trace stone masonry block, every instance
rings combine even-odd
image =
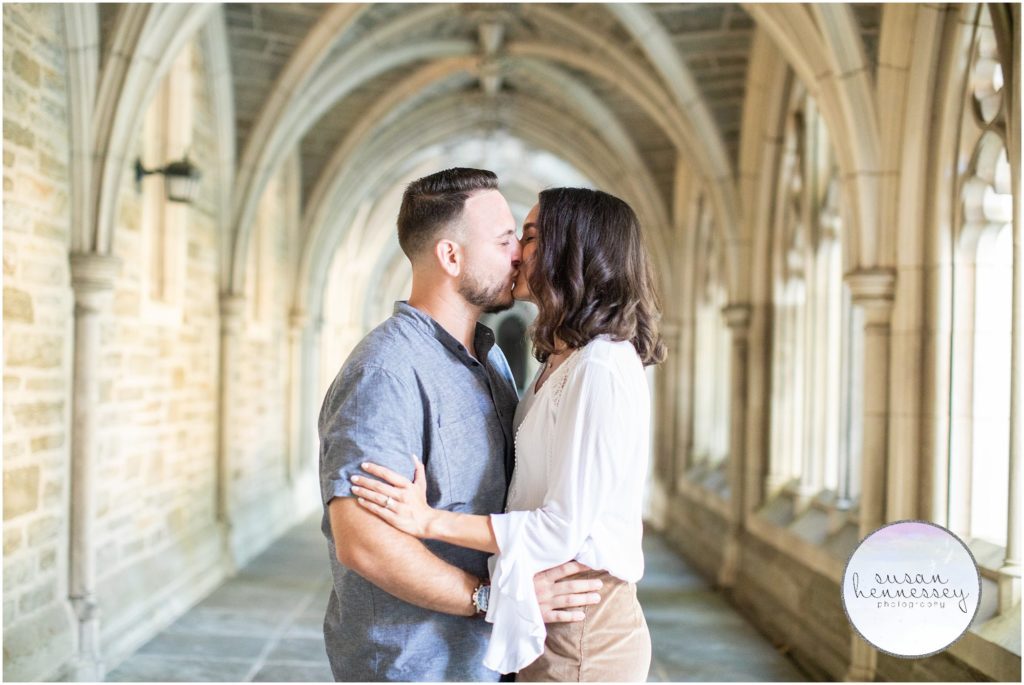
[[[16,552],[21,548],[24,538],[22,528],[14,526],[10,526],[5,528],[3,535],[3,553],[6,558]]]
[[[4,471],[3,497],[4,501],[4,520],[9,520],[38,509],[40,491],[39,485],[40,479],[39,466],[31,466],[23,468]]]
[[[24,81],[29,86],[35,88],[40,85],[40,64],[20,50],[15,50],[11,62],[11,70]]]
[[[34,427],[52,425],[60,425],[64,418],[64,401],[56,402],[35,402],[19,404],[13,407],[14,419],[17,427]]]
[[[33,565],[28,558],[23,558],[13,561],[5,561],[4,568],[3,591],[6,596],[11,591],[23,585],[32,577],[33,571]]]
[[[3,121],[3,133],[4,139],[21,146],[28,148],[33,148],[35,144],[35,135],[28,129],[9,119],[5,118]]]
[[[60,366],[63,360],[64,352],[64,342],[61,336],[35,333],[13,336],[6,341],[6,366],[13,367],[51,368]]]
[[[52,547],[45,549],[39,554],[38,568],[41,573],[52,570],[56,564],[56,549]]]
[[[5,286],[3,290],[3,295],[4,301],[3,305],[4,319],[5,323],[14,322],[19,322],[32,323],[34,320],[34,315],[32,299],[28,292],[13,287]]]
[[[30,613],[47,605],[56,597],[56,589],[54,580],[50,580],[23,594],[19,600],[19,611],[23,613]]]
[[[38,452],[55,449],[64,445],[64,432],[59,433],[46,435],[35,437],[30,442],[30,448],[32,452]]]
[[[35,547],[45,542],[56,540],[60,531],[61,523],[61,519],[56,516],[47,516],[36,521],[29,525],[28,530],[28,543],[30,547]]]

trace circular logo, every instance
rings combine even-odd
[[[930,522],[909,520],[884,525],[863,539],[848,560],[842,582],[843,605],[852,626],[871,645],[890,655],[909,658],[929,656],[945,649],[962,636],[978,611],[981,589],[981,577],[971,552],[959,538],[943,527]]]

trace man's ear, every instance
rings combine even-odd
[[[462,262],[463,258],[461,245],[449,239],[442,239],[435,244],[434,255],[443,270],[449,275],[453,277],[458,277],[461,272]]]

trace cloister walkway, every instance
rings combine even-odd
[[[108,675],[109,681],[289,681],[322,682],[332,680],[323,647],[321,624],[331,581],[317,515],[299,524],[162,633],[153,638]],[[807,679],[791,661],[777,651],[701,577],[652,533],[645,537],[647,570],[638,592],[652,635],[654,657],[650,681],[802,681]]]

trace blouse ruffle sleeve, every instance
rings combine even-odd
[[[615,412],[615,395],[622,396],[616,369],[603,361],[585,360],[568,373],[552,435],[543,436],[549,469],[549,486],[542,506],[535,510],[490,515],[498,548],[491,580],[490,603],[486,619],[494,625],[484,662],[487,667],[503,673],[515,672],[532,662],[543,653],[546,631],[534,589],[534,574],[575,558],[589,536],[603,503],[613,496],[625,470],[629,468],[628,431],[621,421],[624,411]]]

